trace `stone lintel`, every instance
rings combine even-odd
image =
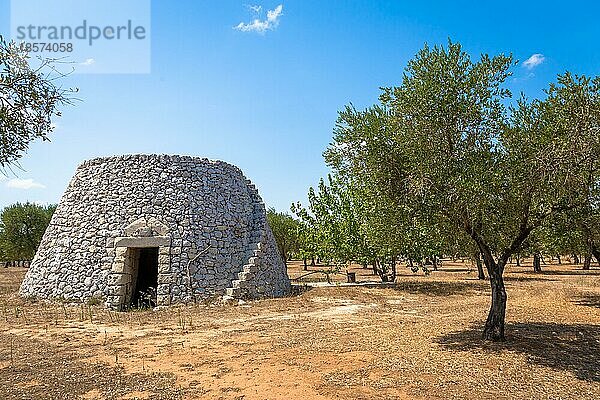
[[[170,246],[171,237],[165,236],[155,236],[153,237],[117,237],[114,243],[115,247],[132,247],[136,248],[159,247],[165,247]]]

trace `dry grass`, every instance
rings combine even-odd
[[[533,274],[530,267],[510,267],[506,275],[509,300],[507,315],[507,342],[498,344],[481,342],[479,334],[489,300],[488,284],[476,280],[472,267],[458,263],[447,263],[428,277],[402,269],[398,285],[392,288],[339,287],[316,288],[290,298],[253,302],[238,306],[216,306],[174,307],[167,310],[117,313],[92,306],[73,306],[23,301],[15,293],[25,271],[18,269],[0,269],[0,381],[0,399],[193,399],[432,399],[465,398],[482,399],[600,399],[600,271],[583,272],[570,265],[547,266],[543,274]],[[356,269],[359,281],[375,281],[368,270]],[[302,275],[300,264],[290,265],[290,276]]]

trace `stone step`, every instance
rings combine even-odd
[[[233,304],[237,303],[237,300],[233,297],[228,295],[224,295],[223,294],[222,299],[225,304]]]
[[[248,282],[244,280],[233,280],[232,282],[232,286],[235,290],[237,288],[244,289],[248,286]]]
[[[240,280],[247,281],[253,279],[255,275],[254,274],[253,272],[247,272],[243,271],[238,273],[238,279]]]
[[[236,297],[236,298],[240,296],[242,292],[242,289],[240,288],[226,288],[225,295],[228,296],[232,297]]]
[[[247,264],[243,266],[243,271],[241,272],[254,273],[258,272],[259,268],[259,267],[253,264]]]

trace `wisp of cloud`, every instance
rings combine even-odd
[[[255,18],[253,21],[247,23],[241,22],[236,26],[233,27],[233,29],[238,30],[242,32],[255,32],[260,34],[264,34],[267,30],[274,30],[279,24],[279,20],[283,12],[283,6],[284,5],[280,4],[272,10],[267,11],[266,19]],[[256,14],[260,14],[262,7],[260,6],[250,6],[249,8],[255,12]]]

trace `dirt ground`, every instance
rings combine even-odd
[[[506,343],[484,343],[479,337],[489,302],[488,282],[476,280],[477,272],[468,264],[445,262],[441,269],[426,276],[400,267],[397,286],[384,288],[335,286],[313,288],[288,298],[258,301],[232,306],[203,305],[174,307],[158,311],[111,312],[97,306],[52,304],[24,301],[15,294],[25,271],[17,268],[0,269],[0,399],[309,399],[600,399],[600,270],[582,271],[580,265],[546,265],[542,274],[533,274],[531,266],[509,266],[506,275],[508,298]],[[369,270],[357,268],[357,281],[376,281]],[[290,277],[305,274],[297,261],[290,266]],[[345,274],[334,278],[344,282]]]

